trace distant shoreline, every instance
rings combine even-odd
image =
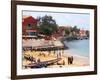
[[[81,56],[89,57],[89,42],[88,44],[89,40],[87,39],[85,40],[81,40],[77,41],[79,40],[69,41],[65,41],[63,42],[66,47],[67,45],[68,49],[67,48],[68,51],[66,52],[72,53],[76,53]]]

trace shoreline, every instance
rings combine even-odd
[[[24,58],[26,58],[24,57],[31,59],[29,58],[33,59],[34,57],[35,61],[35,62],[31,61],[27,59],[28,60],[24,59],[23,61],[23,67],[36,62],[38,64],[41,62],[43,63],[43,62],[57,59],[59,56],[59,52],[60,54],[61,60],[57,62],[47,66],[47,68],[51,67],[49,68],[64,67],[76,67],[85,66],[89,66],[89,58],[84,56],[82,56],[74,52],[70,53],[72,52],[68,52],[68,49],[66,49],[62,50],[64,49],[54,51],[56,50],[52,49],[53,50],[49,52],[48,50],[44,50],[44,48],[42,47],[40,47],[41,49],[39,52],[37,49],[36,51],[28,49],[30,50],[26,51],[28,50],[22,52],[24,52],[23,54]],[[23,41],[23,47],[28,46],[32,46],[32,47],[36,46],[34,47],[42,46],[52,46],[50,45],[57,47],[57,49],[60,45],[60,47],[64,47],[63,43],[59,40],[51,41],[47,41],[42,39],[40,40],[41,39],[37,40],[33,39],[34,40]],[[68,59],[69,57],[73,57],[73,59],[72,64],[69,64],[69,59]],[[42,49],[43,48],[43,51]]]
[[[67,51],[69,50],[64,50],[64,55],[72,56],[72,55],[76,57],[84,58],[85,59],[89,59],[89,57],[87,56],[82,56],[82,55],[71,52]]]
[[[76,53],[80,55],[81,56],[89,57],[89,48],[90,44],[89,46],[89,40],[75,40],[73,41],[64,41],[64,44],[69,47],[68,51],[66,52],[72,53]]]
[[[73,56],[74,57],[74,61],[73,59],[75,65],[78,66],[76,65],[82,66],[89,65],[89,57],[82,56],[75,53],[76,54],[72,53],[64,53],[64,57],[65,56],[69,57],[67,56]]]

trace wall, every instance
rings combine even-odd
[[[11,44],[10,40],[11,36],[10,37],[11,33],[11,15],[10,6],[11,8],[10,4],[10,0],[0,0],[0,80],[10,80],[10,64],[11,54],[10,49],[11,51],[10,46],[11,48],[10,44]],[[58,80],[56,79],[63,80],[100,80],[100,68],[98,68],[98,75],[95,75],[81,76],[65,77],[54,78],[50,78],[36,79],[32,79],[35,80]],[[98,5],[98,14],[100,14],[100,1],[98,0],[32,0],[35,1],[40,1],[51,2],[66,3],[86,4],[93,4]],[[99,25],[100,27],[99,21],[100,23],[100,15],[98,15],[98,41],[100,41],[100,35],[99,37],[100,31],[99,32],[100,28]],[[99,64],[100,58],[99,58],[100,56],[100,48],[98,51],[98,67],[100,67],[100,62]],[[98,42],[98,49],[100,46],[100,42]]]

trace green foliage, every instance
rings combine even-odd
[[[65,32],[67,36],[68,35],[71,33],[71,28],[65,28]]]
[[[54,33],[55,33],[59,30],[58,27],[59,27],[56,23],[56,21],[52,18],[54,17],[46,15],[42,17],[37,17],[39,23],[38,23],[37,27],[40,33],[45,35],[50,36]],[[73,27],[72,26],[68,27],[62,26],[63,29],[64,27],[65,35],[66,37],[70,37],[75,38],[79,37],[80,32],[79,34],[80,30],[76,25]],[[89,37],[89,31],[88,30],[86,31],[87,37]]]
[[[53,16],[48,16],[46,15],[42,17],[39,17],[38,21],[39,19],[39,26],[38,27],[42,34],[43,32],[44,35],[48,35],[49,36],[53,34],[51,33],[55,33],[53,32],[57,31],[57,26],[56,21],[51,17]]]
[[[75,27],[74,25],[73,30],[75,33],[79,33],[80,29],[78,29],[76,25]]]

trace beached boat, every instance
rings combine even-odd
[[[27,65],[25,65],[25,68],[39,68],[46,67],[50,65],[54,65],[52,64],[56,63],[61,60],[61,58],[57,58],[57,59],[50,60],[41,62],[33,63],[31,63]]]

